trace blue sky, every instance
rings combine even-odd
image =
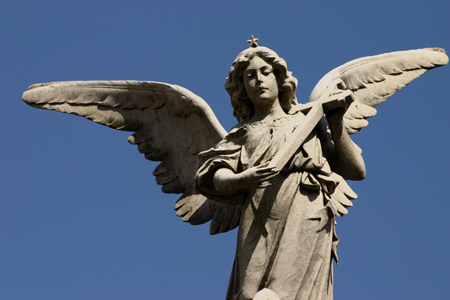
[[[151,175],[157,164],[149,161],[125,140],[131,133],[115,131],[78,117],[31,108],[22,102],[21,95],[33,83],[69,80],[148,80],[178,84],[204,97],[227,130],[235,124],[228,95],[223,87],[230,66],[237,54],[249,45],[245,42],[253,34],[261,40],[259,44],[271,48],[287,61],[289,68],[299,80],[298,99],[305,103],[315,83],[331,69],[355,58],[393,51],[430,47],[450,48],[449,1],[203,1],[17,1],[0,3],[1,48],[0,83],[2,88],[0,182],[0,299],[224,299],[235,251],[236,231],[209,237],[209,225],[191,226],[175,216],[173,207],[178,196],[163,194]],[[426,73],[378,107],[378,115],[353,139],[362,148],[367,167],[367,177],[363,182],[349,182],[359,196],[349,214],[338,220],[340,266],[335,267],[335,299],[443,299],[448,297],[450,232],[448,224],[450,165],[449,156],[450,67],[446,66]]]

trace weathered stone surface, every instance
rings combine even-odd
[[[277,294],[270,290],[270,289],[265,288],[263,289],[257,293],[253,299],[254,300],[280,300],[280,299]]]
[[[23,100],[34,107],[59,111],[85,117],[97,123],[117,129],[136,132],[128,139],[148,159],[162,162],[153,172],[164,193],[183,193],[176,205],[177,215],[194,225],[211,221],[211,234],[221,233],[239,226],[237,249],[227,299],[332,299],[332,258],[337,261],[336,246],[338,241],[335,231],[335,217],[345,215],[356,195],[347,184],[345,180],[362,180],[365,175],[365,168],[360,149],[351,140],[349,135],[368,125],[367,118],[376,115],[375,106],[383,102],[401,88],[428,70],[448,63],[448,58],[442,49],[433,48],[396,52],[357,59],[332,70],[321,79],[312,92],[308,104],[298,104],[295,96],[297,81],[287,69],[286,62],[273,51],[257,45],[257,39],[252,37],[249,48],[240,53],[232,65],[226,84],[238,123],[229,133],[225,131],[205,101],[191,92],[179,86],[156,82],[126,81],[112,81],[60,82],[33,85],[23,95]],[[298,144],[285,142],[298,139]]]

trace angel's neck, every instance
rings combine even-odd
[[[258,105],[254,105],[254,115],[249,119],[248,123],[251,123],[260,121],[269,120],[282,117],[286,115],[279,102],[278,99],[270,104],[264,103]]]

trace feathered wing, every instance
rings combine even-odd
[[[393,52],[379,55],[360,58],[349,62],[334,69],[328,73],[317,83],[310,96],[309,101],[316,101],[321,97],[330,85],[335,84],[336,80],[341,79],[344,84],[344,89],[350,89],[354,94],[354,101],[348,109],[344,117],[344,123],[348,133],[356,133],[369,124],[366,119],[375,115],[377,111],[374,107],[382,102],[416,78],[431,69],[447,64],[449,60],[444,49],[436,48],[426,48],[414,50]]]
[[[210,108],[203,99],[186,89],[179,86],[156,82],[130,81],[70,81],[31,85],[23,95],[23,101],[32,106],[82,116],[99,124],[120,130],[136,132],[128,139],[131,144],[137,144],[140,152],[145,154],[146,158],[153,161],[161,161],[153,173],[158,184],[162,185],[162,191],[166,193],[184,193],[176,204],[177,216],[183,216],[183,220],[195,225],[204,223],[212,220],[210,233],[214,234],[231,230],[239,224],[240,210],[238,206],[229,205],[206,199],[203,195],[196,193],[194,179],[197,168],[197,154],[213,146],[227,134]]]

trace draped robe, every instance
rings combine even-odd
[[[215,171],[221,168],[228,168],[237,173],[270,161],[304,117],[301,113],[270,120],[235,126],[217,146],[199,154],[200,165],[196,179],[198,191],[213,200],[242,206],[235,259],[226,299],[231,300],[243,300],[252,299],[259,289],[266,287],[278,294],[282,300],[315,299],[332,299],[333,274],[332,258],[337,261],[336,248],[338,241],[335,231],[335,216],[340,216],[347,213],[346,206],[351,206],[349,199],[357,198],[343,178],[332,172],[322,150],[322,144],[332,142],[328,135],[322,135],[320,139],[315,129],[277,176],[271,179],[269,186],[248,192],[238,192],[232,195],[224,195],[215,189],[213,179]]]

